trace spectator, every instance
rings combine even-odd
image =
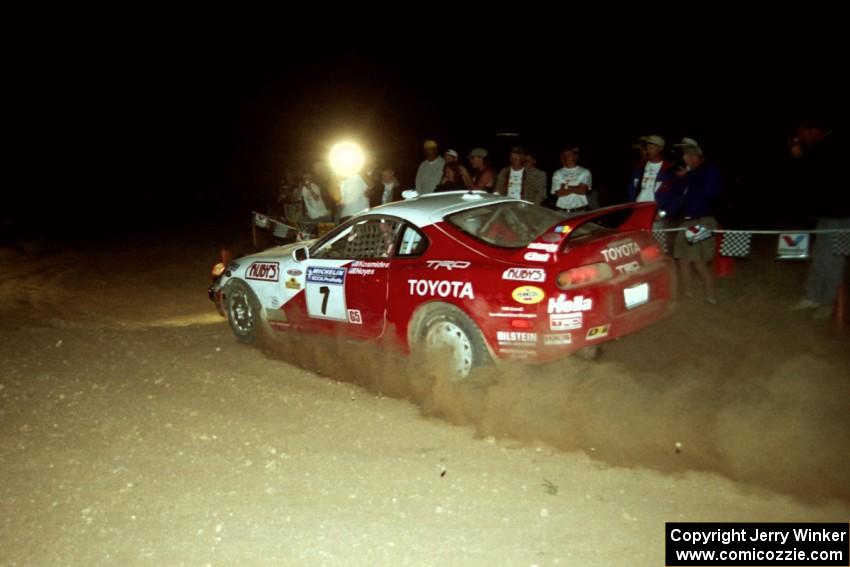
[[[370,180],[365,171],[351,176],[342,181],[340,189],[339,216],[340,222],[343,222],[349,218],[366,210],[369,208],[369,202],[368,193],[370,189]]]
[[[632,174],[632,178],[628,188],[628,200],[639,202],[656,202],[659,211],[666,211],[671,204],[674,167],[673,162],[664,159],[663,152],[665,141],[661,136],[652,135],[640,138],[646,149],[646,158],[635,165]]]
[[[453,162],[445,165],[443,178],[440,184],[435,190],[435,192],[440,192],[462,190],[467,188],[463,181],[459,163]]]
[[[719,171],[713,164],[705,161],[702,149],[693,138],[683,138],[681,144],[675,144],[683,151],[684,172],[678,175],[673,184],[673,193],[667,211],[671,216],[680,213],[684,216],[679,227],[686,228],[700,226],[711,232],[717,228],[717,222],[714,216],[714,204],[721,190],[722,183]],[[713,236],[694,242],[689,241],[685,231],[676,232],[673,248],[673,255],[677,262],[685,295],[691,298],[691,270],[694,269],[704,284],[706,300],[712,304],[716,303],[713,276],[708,264],[713,258],[715,250],[715,240]]]
[[[287,168],[278,188],[277,203],[275,214],[281,216],[289,222],[294,224],[300,220],[302,213],[301,185],[298,172],[291,168]]]
[[[401,200],[401,187],[393,169],[391,168],[384,168],[381,173],[381,182],[378,187],[381,189],[380,198],[380,204],[386,204],[392,202]]]
[[[487,150],[483,148],[474,148],[468,156],[473,172],[470,188],[492,192],[496,179],[495,173],[490,164]]]
[[[442,178],[445,161],[443,157],[439,156],[437,143],[433,140],[429,140],[424,143],[424,149],[425,159],[420,165],[416,174],[415,185],[416,190],[420,195],[425,194],[432,193]]]
[[[801,198],[799,202],[806,212],[817,220],[816,230],[850,229],[850,197],[839,176],[840,155],[834,134],[818,122],[802,123],[790,143],[789,149],[797,167],[799,176],[796,180],[798,195],[811,194],[812,198]],[[827,318],[831,315],[838,288],[843,281],[846,267],[846,256],[835,254],[833,247],[838,234],[832,233],[815,234],[811,263],[806,279],[804,297],[795,305],[795,309],[815,309],[814,318]]]
[[[536,167],[537,161],[536,156],[530,151],[526,151],[525,169],[528,180],[527,186],[530,190],[526,194],[525,199],[540,206],[546,198],[547,176],[545,172]]]
[[[526,159],[527,155],[524,149],[520,147],[513,147],[510,152],[510,165],[502,169],[498,175],[494,192],[503,195],[518,199],[524,199],[537,203],[541,202],[545,193],[545,175],[543,179],[536,175],[532,179],[526,168]]]
[[[579,149],[576,145],[568,145],[561,151],[561,163],[563,167],[553,173],[551,193],[557,197],[555,205],[557,209],[567,213],[579,212],[588,210],[588,195],[592,190],[592,176],[590,170],[578,165]]]
[[[305,215],[308,221],[313,223],[330,221],[331,215],[324,201],[320,186],[314,182],[312,174],[305,174],[301,187],[301,194],[303,201]]]
[[[469,187],[472,181],[471,177],[467,169],[459,161],[459,155],[455,149],[449,149],[444,153],[444,157],[446,164],[453,163],[457,163],[460,172],[464,187]],[[445,179],[444,175],[443,182]]]

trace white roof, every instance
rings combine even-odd
[[[400,217],[420,227],[437,222],[447,215],[464,210],[506,201],[517,201],[515,199],[478,190],[461,190],[448,192],[433,193],[419,196],[415,198],[391,203],[371,209],[367,213],[380,213]]]

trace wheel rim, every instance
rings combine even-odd
[[[472,368],[473,362],[473,351],[471,341],[462,328],[450,321],[441,321],[429,327],[425,337],[425,344],[428,352],[450,352],[454,380],[460,380],[467,377]]]
[[[230,319],[234,327],[239,334],[247,334],[252,331],[254,322],[254,316],[250,301],[247,294],[241,290],[236,290],[231,294],[230,301]]]

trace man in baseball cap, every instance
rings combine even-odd
[[[699,144],[694,138],[683,137],[680,143],[674,144],[674,146],[680,148],[682,152],[686,155],[695,155],[702,156],[703,152]]]
[[[466,167],[459,163],[459,155],[457,151],[453,149],[448,149],[444,154],[445,164],[457,163],[463,185],[468,188],[471,184],[471,177]],[[442,179],[441,184],[445,182],[445,178]]]
[[[492,192],[496,181],[496,173],[490,166],[487,149],[476,147],[470,153],[468,158],[473,171],[470,188],[479,189]]]
[[[665,144],[665,139],[658,135],[650,135],[639,138],[646,150],[646,157],[634,166],[628,190],[629,201],[644,202],[655,202],[660,212],[672,206],[672,187],[674,172],[674,163],[664,158],[663,151]],[[659,220],[658,225],[662,224]]]

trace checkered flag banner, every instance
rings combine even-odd
[[[841,255],[846,256],[850,255],[850,231],[841,231],[832,235],[833,239],[833,253],[836,255]]]
[[[652,232],[654,237],[658,244],[665,253],[669,253],[668,232],[663,230],[653,230]]]
[[[719,255],[730,257],[745,257],[750,254],[752,242],[752,233],[743,231],[723,231],[719,251]]]

